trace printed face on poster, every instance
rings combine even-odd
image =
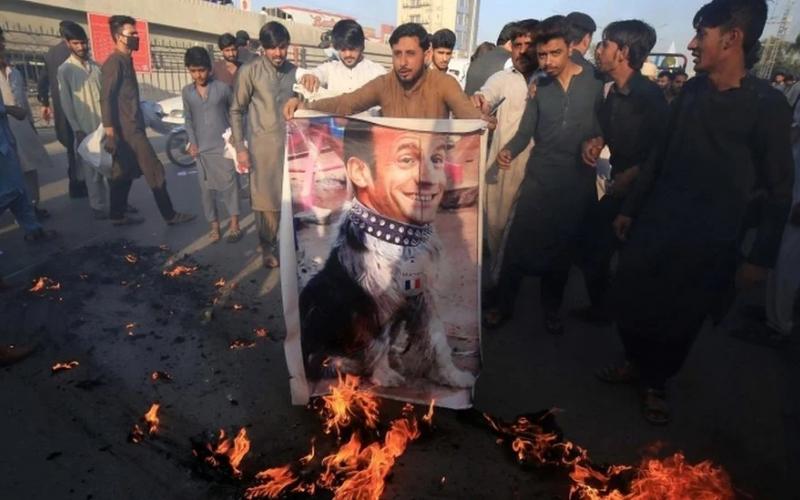
[[[111,16],[97,13],[87,13],[87,20],[89,28],[90,46],[92,57],[98,64],[102,65],[115,48],[115,43],[111,35],[108,21]],[[150,49],[150,44],[149,25],[147,21],[137,20],[136,27],[140,39],[139,50],[132,52],[133,63],[135,71],[140,72],[152,72],[152,63]]]
[[[422,403],[435,399],[444,406],[467,407],[480,365],[479,310],[479,256],[480,214],[479,177],[483,141],[480,127],[461,133],[436,132],[435,120],[405,120],[402,128],[354,119],[320,117],[294,120],[287,125],[287,157],[296,262],[296,289],[283,296],[296,299],[297,333],[287,318],[287,360],[293,375],[301,372],[309,395],[324,394],[340,372],[357,375],[383,396]]]

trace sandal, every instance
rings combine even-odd
[[[642,409],[644,418],[651,424],[660,426],[667,425],[671,419],[669,406],[666,399],[666,391],[651,388],[647,388],[643,391],[642,398]]]
[[[500,308],[493,308],[486,309],[482,317],[482,326],[488,330],[494,330],[502,326],[505,322],[511,318],[511,314],[503,312]]]
[[[132,216],[124,216],[120,219],[110,219],[113,226],[124,226],[137,225],[142,223],[146,220],[144,218]]]
[[[171,226],[186,223],[191,221],[195,219],[196,215],[192,214],[182,213],[178,212],[170,219],[165,222]]]
[[[229,243],[235,243],[241,240],[243,236],[243,232],[239,229],[230,229],[226,237],[226,242]]]
[[[208,234],[208,237],[211,243],[215,243],[220,241],[221,237],[221,233],[219,227],[216,227],[211,229]]]
[[[37,229],[37,230],[24,234],[24,241],[32,243],[41,243],[51,241],[59,236],[57,232],[53,230]]]
[[[602,381],[611,384],[628,384],[634,382],[638,379],[638,373],[635,367],[630,362],[626,362],[622,364],[612,364],[607,366],[596,372],[596,377]]]

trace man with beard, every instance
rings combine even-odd
[[[291,120],[299,107],[345,116],[361,112],[380,105],[382,117],[446,119],[452,114],[454,118],[480,118],[481,114],[473,105],[454,78],[440,72],[426,69],[425,56],[430,46],[429,36],[424,27],[415,23],[406,23],[396,28],[389,41],[392,50],[393,72],[374,79],[359,89],[339,96],[303,104],[297,99],[291,99],[284,108],[284,115],[287,120]]]
[[[612,79],[613,83],[599,113],[602,135],[584,143],[583,158],[589,166],[596,166],[600,152],[606,144],[610,150],[611,178],[613,183],[606,194],[592,209],[584,236],[584,253],[582,267],[591,304],[589,308],[577,311],[579,318],[589,322],[606,323],[610,320],[605,303],[609,284],[611,259],[619,244],[611,226],[627,196],[634,185],[641,168],[662,140],[668,115],[668,105],[660,88],[641,74],[640,69],[656,42],[656,32],[652,27],[638,20],[613,22],[605,28],[597,54],[598,69]]]
[[[282,188],[285,132],[285,123],[281,116],[281,109],[293,94],[296,66],[287,60],[288,47],[290,43],[290,34],[283,24],[273,21],[262,26],[258,37],[264,50],[264,55],[241,67],[235,83],[230,114],[232,142],[236,149],[239,171],[250,171],[251,205],[256,218],[263,265],[268,268],[279,267],[277,250]]]
[[[528,82],[538,67],[534,52],[531,48],[535,29],[538,24],[537,20],[526,20],[516,23],[510,34],[512,42],[512,68],[500,71],[491,76],[479,91],[472,96],[473,103],[487,115],[498,105],[497,112],[498,124],[493,136],[489,151],[489,159],[495,159],[501,148],[513,138],[519,127],[528,96]],[[532,140],[513,161],[509,169],[498,169],[496,164],[489,165],[488,170],[497,173],[496,177],[488,179],[485,185],[485,209],[487,238],[490,255],[489,265],[491,282],[495,282],[499,272],[504,239],[514,201],[525,174],[525,168],[533,145]]]
[[[101,93],[100,68],[89,56],[88,40],[85,31],[79,26],[65,28],[65,36],[71,55],[58,69],[57,75],[62,109],[74,133],[76,145],[80,145],[87,135],[95,131],[102,121],[100,97]],[[89,196],[89,202],[95,219],[102,220],[108,218],[108,190],[105,177],[92,167],[89,163],[78,158],[83,170]]]
[[[223,57],[213,63],[212,72],[215,79],[232,87],[234,84],[236,73],[240,65],[238,58],[238,48],[236,45],[236,39],[231,33],[223,33],[218,39],[218,46]]]
[[[701,8],[694,18],[695,35],[688,47],[693,55],[698,76],[687,82],[672,106],[667,135],[652,161],[647,163],[614,224],[618,237],[627,241],[622,250],[612,294],[613,306],[627,361],[599,373],[607,382],[628,382],[640,377],[643,388],[641,409],[649,423],[664,425],[671,419],[665,391],[667,381],[679,371],[708,315],[720,320],[735,283],[743,289],[763,280],[775,261],[792,198],[793,167],[790,140],[791,113],[782,94],[748,72],[748,63],[754,63],[767,16],[766,0],[714,0]],[[747,207],[756,201],[760,207],[757,234],[746,261],[737,264],[737,255]]]
[[[536,95],[528,100],[518,131],[499,153],[496,161],[501,168],[510,168],[512,161],[528,147],[532,138],[536,144],[528,162],[510,229],[495,297],[497,305],[487,310],[484,316],[484,326],[495,329],[512,314],[520,284],[525,274],[541,275],[541,301],[544,312],[544,326],[549,333],[556,335],[563,334],[563,323],[559,312],[573,257],[574,248],[583,225],[585,215],[595,196],[595,172],[580,161],[581,144],[587,139],[598,135],[597,112],[602,101],[602,82],[596,79],[593,71],[573,62],[568,37],[568,24],[564,16],[554,16],[537,25],[536,48],[539,64],[547,76],[539,80]]]
[[[113,157],[112,172],[109,181],[109,217],[113,225],[118,226],[144,223],[143,218],[128,214],[128,198],[133,180],[143,175],[152,192],[161,216],[168,225],[185,223],[194,219],[193,215],[175,212],[166,185],[164,166],[158,158],[146,135],[144,119],[140,106],[140,95],[131,53],[139,49],[139,35],[136,29],[136,20],[128,16],[115,15],[109,18],[109,25],[115,49],[101,67],[101,112],[105,135],[105,148]]]
[[[69,187],[69,198],[82,198],[87,196],[87,190],[80,167],[78,166],[73,132],[61,107],[57,76],[58,67],[72,54],[64,37],[64,29],[68,27],[80,26],[71,21],[60,21],[59,26],[59,33],[62,39],[48,50],[44,58],[44,69],[40,74],[38,82],[38,99],[42,106],[42,117],[45,122],[49,122],[53,118],[57,139],[67,149]]]
[[[357,90],[374,79],[387,73],[384,67],[364,57],[365,39],[362,27],[355,20],[347,19],[338,21],[334,26],[331,33],[332,45],[338,54],[338,58],[324,63],[311,70],[298,69],[297,74],[298,82],[311,92],[316,92],[320,86],[327,88],[326,96],[336,96]]]

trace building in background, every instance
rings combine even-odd
[[[397,0],[397,24],[412,22],[420,23],[431,33],[443,28],[451,29],[456,35],[455,57],[468,58],[476,47],[480,0]]]

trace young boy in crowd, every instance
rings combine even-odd
[[[183,88],[182,93],[186,129],[190,140],[189,152],[197,161],[202,201],[205,215],[211,226],[209,237],[213,243],[221,239],[220,222],[217,207],[217,198],[221,200],[231,218],[230,227],[225,241],[232,243],[239,241],[243,237],[239,224],[239,189],[233,160],[224,157],[225,142],[222,135],[230,125],[228,112],[232,98],[231,86],[211,77],[211,59],[207,51],[201,47],[192,47],[185,53],[185,64],[194,82]]]

